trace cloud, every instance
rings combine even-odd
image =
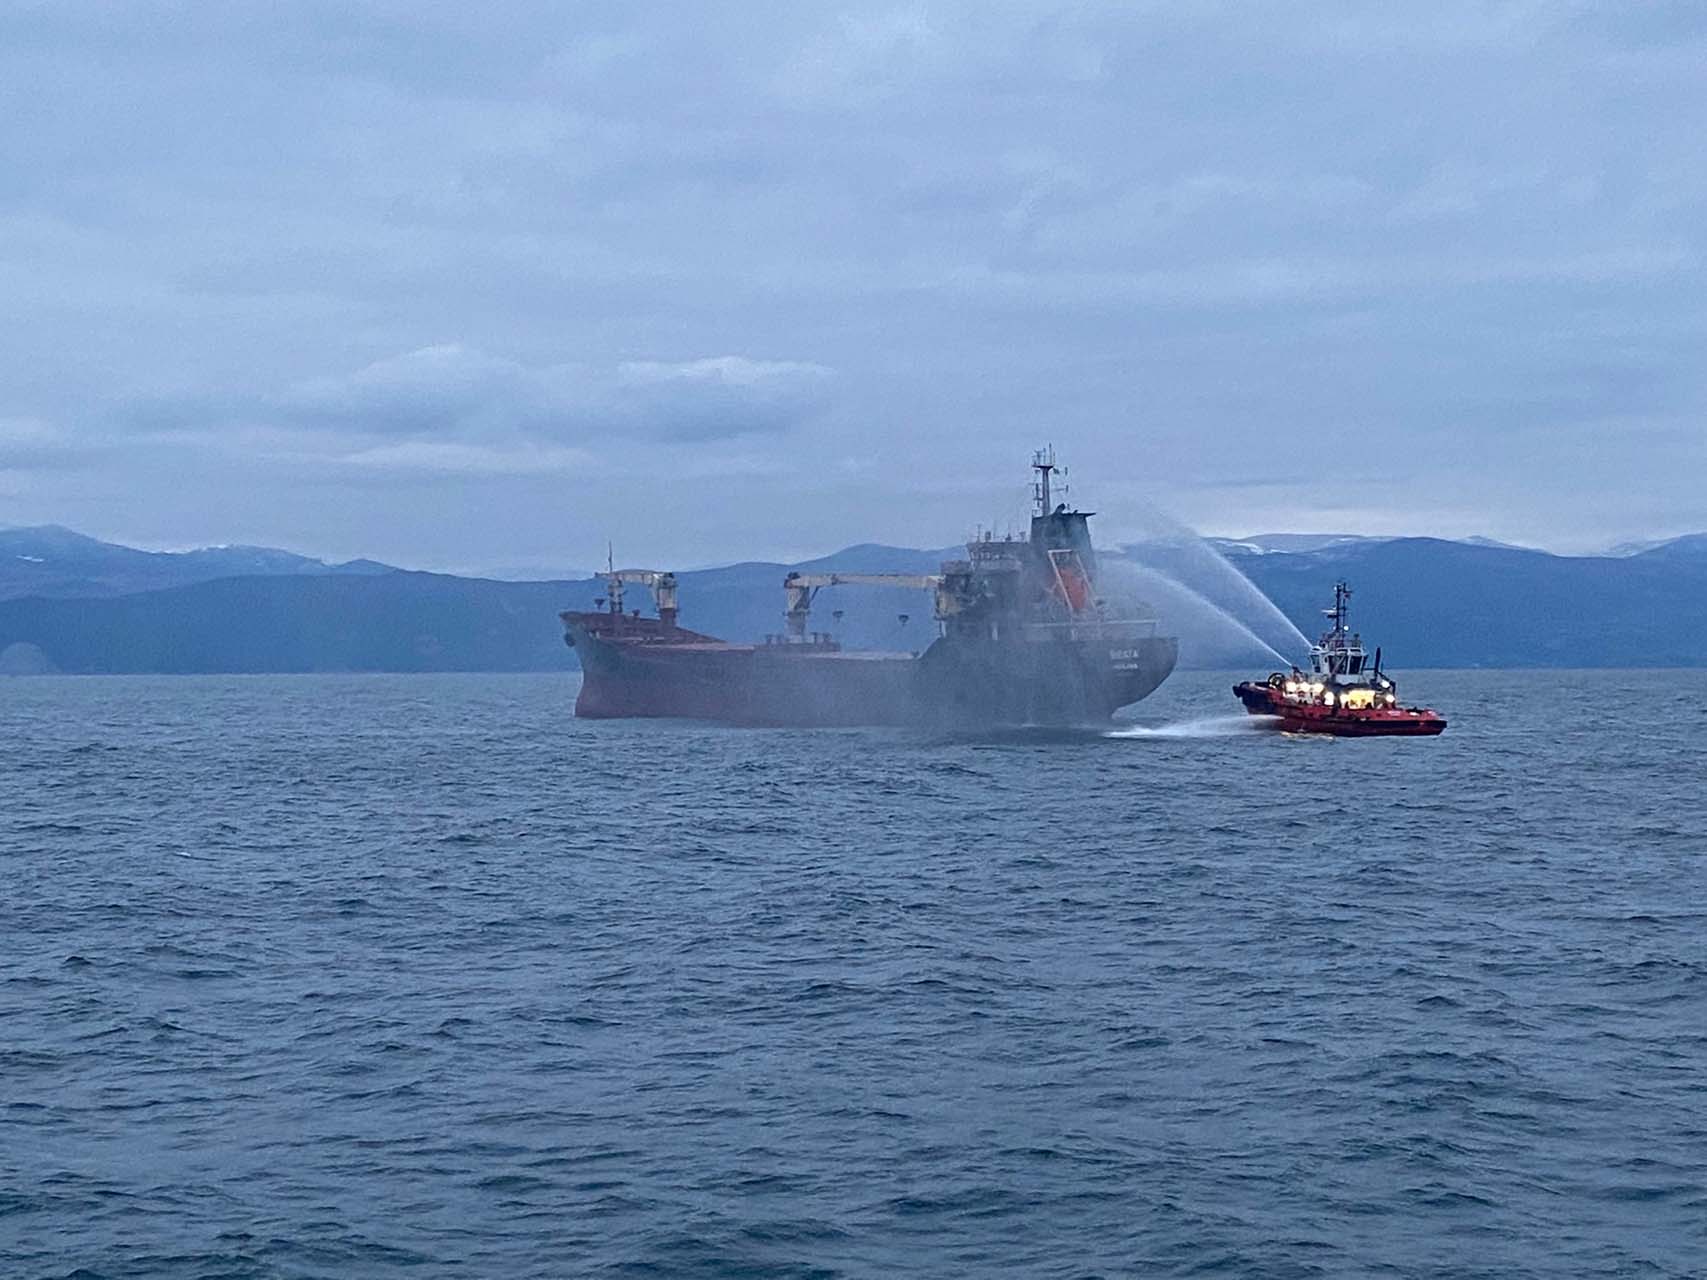
[[[650,361],[621,364],[608,402],[616,419],[630,421],[647,433],[682,440],[717,440],[747,434],[783,431],[810,417],[824,405],[832,371],[822,366],[803,362],[758,361],[735,355],[676,363]]]
[[[379,360],[346,375],[309,378],[255,406],[255,414],[305,426],[366,434],[428,436],[533,431],[563,400],[551,385],[554,371],[532,371],[517,363],[452,344],[429,347]]]
[[[542,475],[582,471],[596,465],[596,455],[586,450],[544,445],[520,445],[504,447],[443,441],[409,441],[361,449],[335,459],[342,466],[383,471],[411,471],[469,475],[505,476]]]
[[[1467,456],[1502,458],[1518,541],[1588,520],[1580,468],[1536,442],[1574,422],[1604,422],[1630,537],[1661,500],[1707,526],[1707,503],[1668,424],[1698,422],[1707,402],[1701,296],[1707,264],[1702,5],[1463,0],[1329,12],[1309,2],[854,0],[833,7],[727,0],[688,8],[521,0],[225,6],[166,0],[1,4],[0,277],[18,320],[0,344],[0,419],[0,466],[30,469],[41,518],[145,527],[156,539],[275,537],[340,521],[344,548],[406,559],[438,539],[460,559],[590,558],[630,524],[668,544],[762,554],[768,541],[948,540],[980,521],[1004,519],[1010,460],[1052,437],[1097,491],[1139,473],[1202,495],[1192,513],[1236,529],[1274,458],[1333,431],[1400,480],[1380,493],[1419,532],[1464,506]],[[562,482],[594,451],[610,484],[576,486],[576,521],[600,540],[565,551]],[[220,502],[219,519],[269,512],[276,528],[175,530]],[[1334,496],[1332,469],[1299,483],[1300,520]],[[877,476],[841,466],[850,451],[885,461]],[[951,476],[953,493],[908,501]]]
[[[577,442],[623,440],[702,442],[786,431],[811,418],[825,406],[832,371],[817,364],[726,356],[678,362],[634,361],[603,368],[580,363],[530,365],[459,344],[440,344],[378,360],[347,374],[304,379],[275,393],[232,398],[196,396],[145,400],[125,410],[131,422],[182,438],[185,432],[217,432],[235,425],[325,433],[362,440],[378,437],[416,442],[412,449],[365,447],[356,455],[369,460],[473,458],[470,442],[512,442],[505,457],[523,458],[513,442]]]
[[[103,448],[103,442],[93,439],[81,439],[57,424],[33,418],[0,418],[0,470],[17,471],[63,469],[92,465]]]
[[[571,363],[531,366],[455,344],[427,347],[371,364],[346,377],[313,379],[285,392],[275,403],[287,420],[304,425],[386,435],[482,437],[539,436],[560,440],[627,438],[700,442],[786,431],[823,407],[831,371],[816,364],[726,356],[679,362],[625,362],[611,369]]]

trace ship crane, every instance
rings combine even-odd
[[[633,583],[650,588],[653,593],[659,619],[666,629],[673,628],[678,614],[677,580],[673,572],[648,569],[627,569],[617,570],[613,568],[603,574],[607,582],[608,610],[612,615],[622,615],[623,609],[624,583]]]
[[[805,640],[812,601],[818,591],[825,587],[844,585],[867,585],[940,591],[944,582],[943,574],[828,573],[824,574],[805,574],[791,571],[785,579],[787,636],[793,640]]]

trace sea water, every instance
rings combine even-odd
[[[891,731],[743,731],[680,723],[574,721],[572,677],[41,678],[0,681],[0,1274],[8,1277],[1029,1276],[1691,1276],[1707,1272],[1707,673],[1408,673],[1402,688],[1451,717],[1441,739],[1344,741],[1251,732],[1223,677],[1181,672],[1116,731],[942,738]]]

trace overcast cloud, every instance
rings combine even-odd
[[[1677,4],[939,4],[183,3],[12,3],[0,15],[0,524],[54,521],[150,546],[238,540],[435,566],[597,563],[609,538],[627,560],[677,564],[822,551],[863,539],[935,546],[1022,514],[1027,451],[1052,439],[1111,538],[1154,496],[1203,529],[1477,533],[1568,548],[1707,527],[1702,227],[1707,224],[1707,5]]]

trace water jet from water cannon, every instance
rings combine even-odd
[[[1137,499],[1130,510],[1122,508],[1119,524],[1138,537],[1117,549],[1119,558],[1161,575],[1227,615],[1257,636],[1283,663],[1290,662],[1279,651],[1286,648],[1302,656],[1312,646],[1305,635],[1252,581],[1194,530],[1150,501]]]
[[[1124,606],[1144,605],[1155,611],[1164,630],[1177,634],[1183,652],[1194,665],[1208,665],[1218,661],[1239,661],[1252,651],[1259,651],[1284,668],[1292,663],[1279,651],[1231,612],[1162,572],[1127,560],[1103,559],[1100,587]]]

